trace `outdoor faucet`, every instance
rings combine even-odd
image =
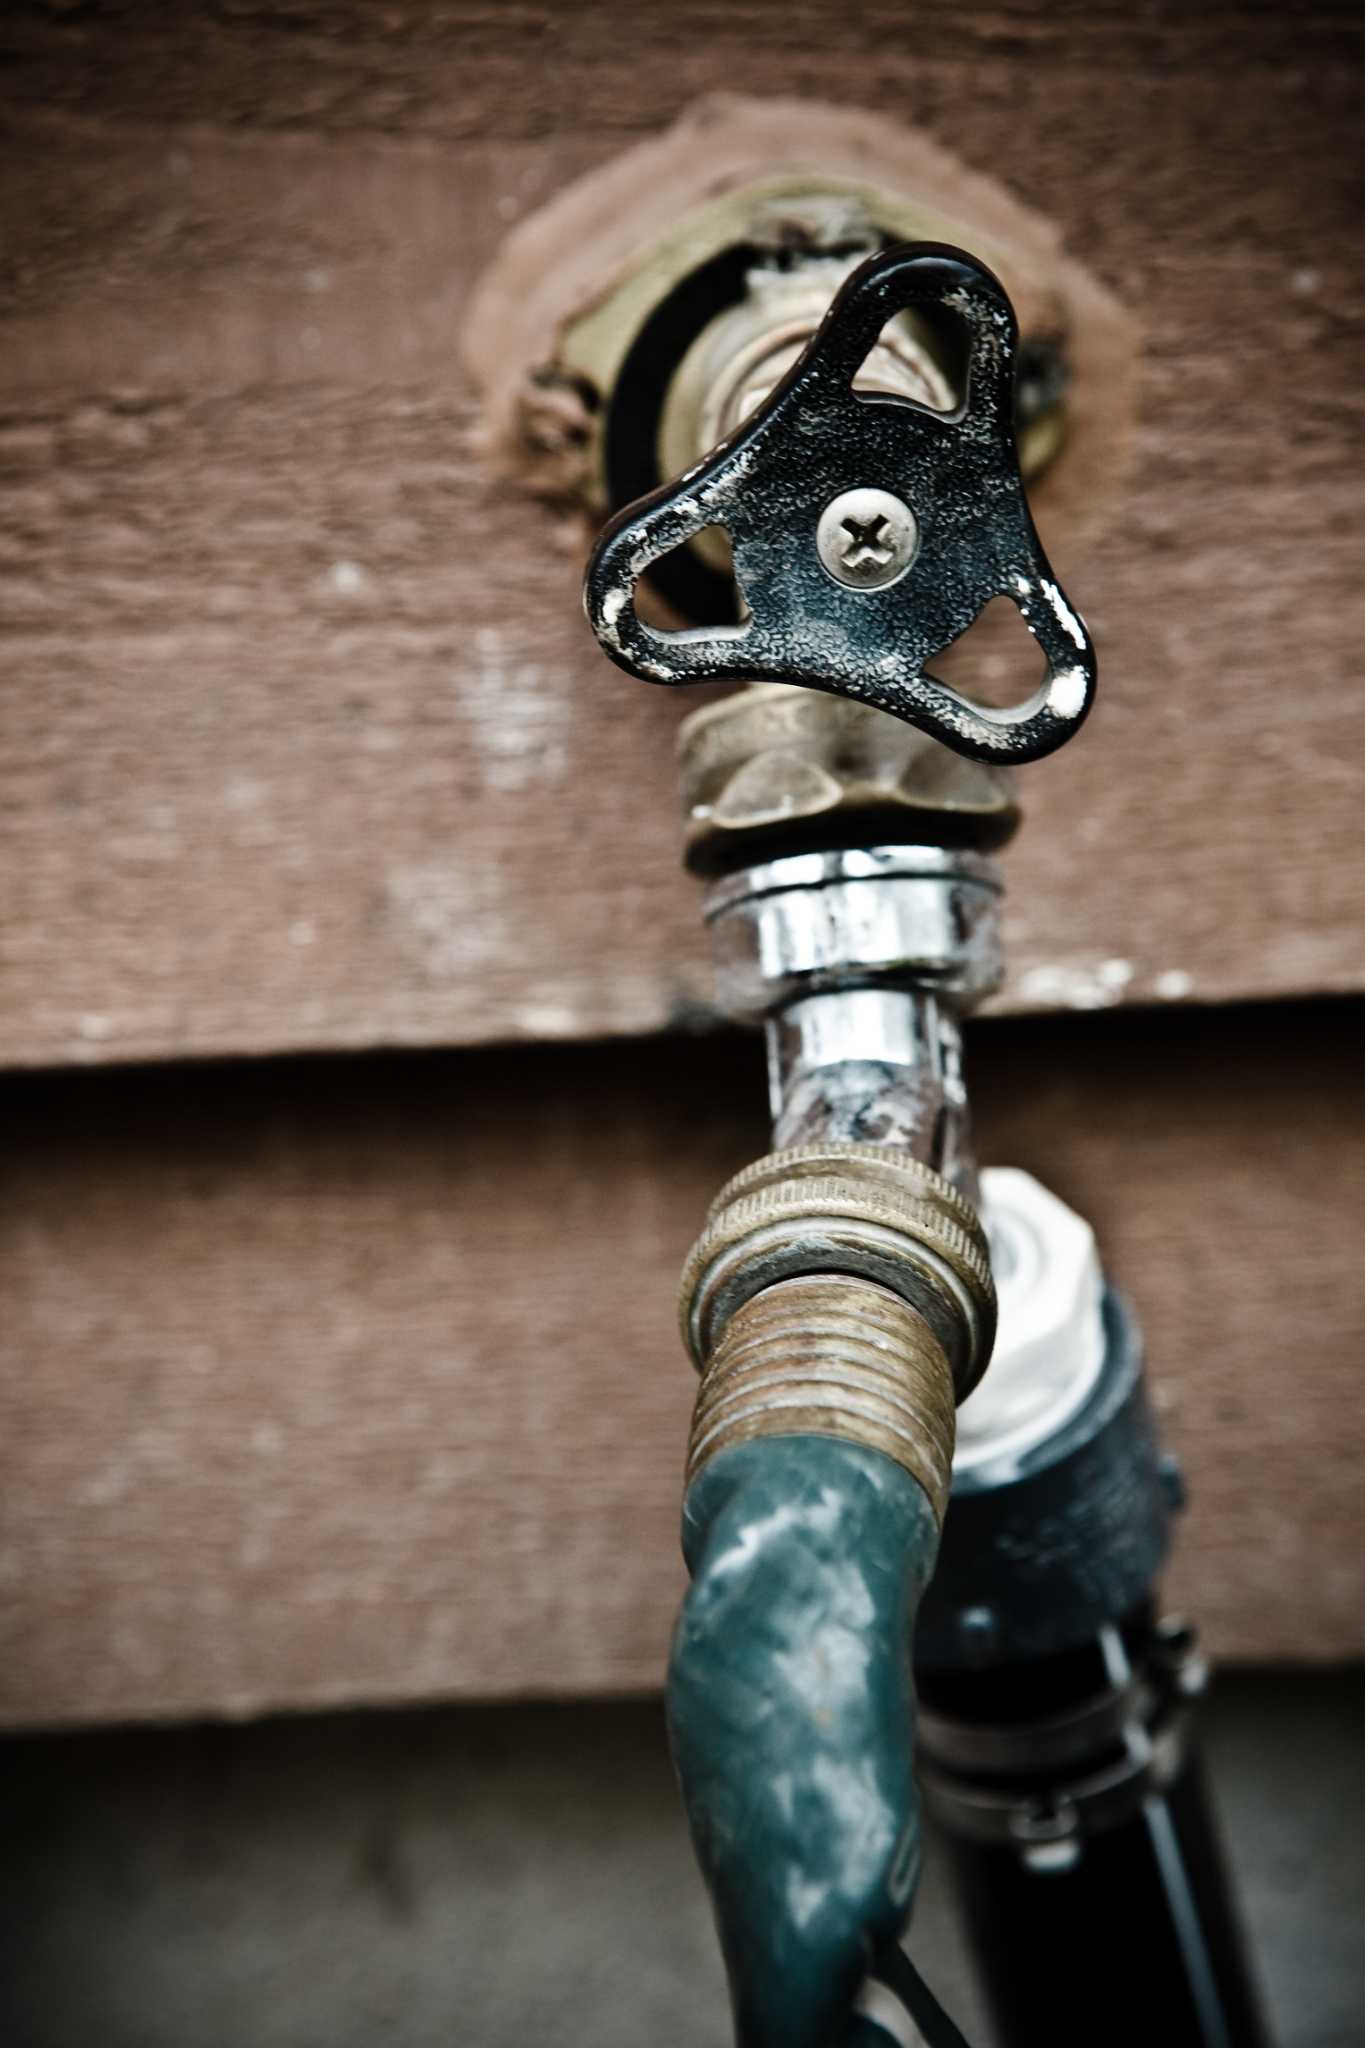
[[[720,1190],[682,1275],[681,1335],[700,1377],[686,1460],[682,1542],[691,1580],[674,1636],[666,1693],[670,1741],[725,1954],[738,2048],[816,2048],[961,2039],[896,1946],[909,1917],[922,1852],[915,1764],[965,1838],[1003,1846],[1034,1871],[1072,1869],[1089,1819],[1145,1813],[1180,1767],[1182,1701],[1198,1687],[1197,1660],[1153,1631],[1150,1596],[1177,1501],[1143,1395],[1137,1338],[1118,1298],[1105,1295],[1089,1229],[1025,1175],[995,1175],[984,1228],[962,1056],[960,1020],[1002,980],[996,853],[1019,819],[1006,768],[1053,752],[1080,729],[1096,688],[1095,650],[1045,558],[1026,502],[1014,437],[1017,324],[1002,286],[978,261],[943,244],[882,248],[848,275],[808,345],[766,392],[751,349],[728,401],[693,408],[729,436],[606,527],[586,572],[586,612],[604,651],[632,675],[665,685],[732,679],[751,685],[687,719],[680,739],[688,866],[706,878],[721,1008],[766,1030],[774,1150]],[[956,1412],[986,1374],[998,1323],[993,1243],[1017,1295],[1031,1232],[1068,1301],[1040,1344],[1017,1318],[976,1442],[940,1584],[930,1593],[954,1471]],[[972,1673],[1058,1658],[1098,1693],[1075,1752],[978,1726]],[[1000,597],[1015,605],[1046,660],[1033,694],[1004,710],[969,700],[930,666]],[[736,589],[732,618],[671,626],[650,622],[637,599],[639,580],[678,549],[705,547],[723,561],[726,536]],[[912,1648],[944,1677],[918,1761]],[[914,360],[914,334],[957,334],[955,379]],[[1038,1790],[1061,1756],[1075,1779],[1065,1799]],[[1253,2018],[1241,2032],[1203,2031],[1200,2041],[1259,2039]]]

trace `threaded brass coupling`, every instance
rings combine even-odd
[[[945,1179],[907,1153],[871,1145],[827,1144],[777,1151],[740,1173],[721,1191],[684,1269],[679,1306],[684,1340],[702,1377],[688,1446],[688,1482],[718,1450],[764,1435],[822,1434],[864,1443],[892,1457],[919,1480],[941,1518],[951,1476],[955,1405],[975,1386],[988,1361],[995,1328],[995,1298],[985,1235],[971,1206]]]

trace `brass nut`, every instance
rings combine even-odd
[[[972,1207],[948,1181],[908,1153],[873,1145],[831,1144],[780,1150],[742,1171],[720,1192],[684,1268],[679,1302],[683,1339],[699,1371],[706,1371],[738,1309],[778,1282],[811,1275],[839,1274],[873,1282],[904,1301],[924,1320],[949,1359],[957,1400],[963,1401],[985,1371],[994,1337],[996,1308],[987,1241]]]
[[[867,1143],[824,1141],[777,1149],[738,1171],[721,1189],[708,1208],[708,1221],[718,1215],[735,1197],[788,1180],[800,1180],[820,1176],[843,1165],[884,1187],[899,1189],[913,1183],[934,1195],[965,1232],[977,1235],[984,1250],[987,1244],[975,1206],[958,1188],[914,1155],[896,1148]]]
[[[695,1406],[687,1456],[687,1486],[718,1452],[768,1435],[821,1435],[861,1444],[889,1456],[921,1484],[941,1524],[950,1488],[955,1426],[953,1379],[945,1351],[925,1319],[897,1295],[871,1281],[835,1273],[781,1279],[739,1306],[729,1319],[704,1374]]]
[[[750,687],[690,715],[680,728],[679,755],[688,867],[706,874],[760,858],[770,844],[790,853],[803,847],[920,841],[990,850],[1006,843],[1018,824],[1019,810],[1007,770],[962,759],[925,734],[870,706],[790,685],[769,684]]]

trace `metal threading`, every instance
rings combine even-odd
[[[984,1372],[993,1342],[996,1310],[987,1243],[972,1206],[948,1181],[908,1153],[870,1144],[849,1143],[789,1148],[766,1157],[736,1176],[719,1194],[681,1277],[680,1314],[684,1341],[699,1371],[706,1371],[731,1321],[748,1301],[780,1281],[811,1275],[845,1275],[872,1282],[899,1298],[925,1322],[949,1360],[957,1399],[964,1399]]]
[[[955,1430],[953,1375],[945,1351],[924,1317],[888,1289],[865,1279],[839,1274],[798,1276],[778,1281],[740,1306],[729,1319],[704,1372],[693,1416],[686,1468],[687,1485],[718,1452],[766,1436],[819,1435],[865,1445],[891,1458],[920,1483],[940,1524],[948,1501]]]
[[[708,1221],[715,1218],[738,1197],[788,1181],[802,1181],[823,1176],[842,1168],[876,1186],[903,1192],[910,1183],[939,1202],[963,1232],[985,1241],[975,1208],[969,1200],[922,1161],[904,1150],[854,1142],[817,1142],[777,1149],[737,1172],[720,1190],[708,1210]]]

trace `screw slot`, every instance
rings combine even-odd
[[[898,581],[911,566],[918,548],[919,532],[914,514],[904,502],[885,490],[867,487],[843,492],[827,505],[818,522],[816,537],[818,555],[824,569],[839,585],[856,590],[883,589]]]

